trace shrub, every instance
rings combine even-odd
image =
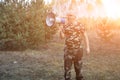
[[[34,1],[34,0],[30,3],[29,4],[27,3],[23,0],[22,1],[16,0],[5,0],[5,1],[0,3],[0,35],[0,40],[1,44],[4,44],[0,47],[4,47],[8,44],[11,45],[11,49],[15,47],[20,49],[23,48],[37,47],[37,46],[42,44],[47,42],[51,39],[52,36],[55,32],[56,27],[54,27],[50,28],[46,27],[45,22],[46,14],[47,7],[44,5],[43,0],[38,0]],[[5,49],[6,50],[8,46],[7,45]]]

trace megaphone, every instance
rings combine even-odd
[[[46,20],[46,24],[48,27],[52,27],[56,22],[59,23],[60,23],[64,24],[66,19],[64,18],[56,17],[54,13],[52,12],[51,12],[47,14]]]

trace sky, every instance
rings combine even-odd
[[[99,9],[95,6],[94,7],[96,7],[95,11],[93,11],[93,13],[90,14],[89,16],[91,15],[91,16],[102,16],[103,17],[115,18],[116,19],[116,18],[120,18],[120,0],[102,0],[103,6],[100,8]],[[50,3],[52,0],[44,0],[45,1],[45,3]],[[81,10],[83,10],[82,12],[84,12],[83,14],[87,15],[87,13],[84,11],[84,9],[81,8]],[[95,0],[87,0],[91,2]],[[59,0],[58,0],[59,1]],[[56,10],[57,10],[57,9]],[[59,12],[60,13],[60,12]],[[81,12],[80,12],[81,13]],[[79,14],[79,13],[78,14]]]
[[[49,3],[53,0],[44,0],[46,5],[48,3]]]
[[[120,0],[102,0],[104,5],[105,10],[108,17],[116,18],[120,17]]]
[[[89,15],[93,16],[103,16],[113,18],[117,19],[115,18],[120,18],[120,0],[102,0],[103,5],[101,9],[100,7],[99,10],[97,7],[95,11],[92,11],[94,12]],[[85,8],[81,8],[78,14],[82,12],[80,11],[85,12],[83,14],[87,15],[87,14],[84,9]],[[49,4],[52,0],[44,0],[45,2],[45,4]],[[89,0],[87,1],[91,1],[91,2],[95,0]],[[30,0],[25,0],[28,1],[32,1]],[[56,0],[58,1],[60,0]],[[0,0],[1,1],[3,0]],[[68,1],[69,1],[70,0],[68,0]],[[83,7],[84,7],[84,6],[83,5]],[[54,6],[54,8],[55,8],[55,7]],[[56,8],[56,10],[57,10],[57,9]],[[59,11],[59,13],[60,13],[60,12]]]

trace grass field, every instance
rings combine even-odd
[[[41,46],[36,50],[30,50],[28,49],[24,51],[0,51],[0,80],[64,80],[63,75],[64,75],[63,62],[63,54],[64,56],[63,50],[64,46],[63,41],[55,38],[51,43],[47,44],[49,46]],[[117,33],[114,37],[112,41],[112,43],[108,42],[103,42],[97,38],[95,34],[90,32],[89,31],[89,35],[91,51],[90,55],[87,55],[86,52],[84,52],[83,61],[82,73],[85,79],[86,80],[120,80],[120,40],[119,33]],[[75,73],[73,67],[72,70],[72,80],[75,80]]]

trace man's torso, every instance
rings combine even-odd
[[[66,48],[71,50],[74,49],[79,49],[82,41],[83,39],[83,34],[85,30],[84,26],[80,24],[81,25],[77,25],[69,24],[70,25],[66,25],[62,28],[64,28],[64,31],[63,31],[65,35],[66,39],[65,40],[65,46]]]

